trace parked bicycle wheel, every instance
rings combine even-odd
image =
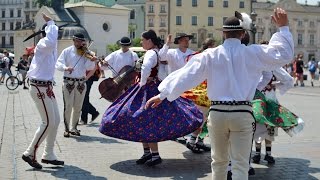
[[[20,82],[18,78],[14,76],[11,76],[7,78],[6,81],[6,86],[9,90],[13,90],[17,89],[20,84]]]

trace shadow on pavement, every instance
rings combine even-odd
[[[255,169],[255,175],[249,177],[251,178],[248,179],[257,180],[255,179],[264,180],[276,179],[279,180],[283,179],[306,180],[316,180],[320,177],[316,178],[315,177],[311,175],[316,173],[320,174],[320,168],[318,168],[310,167],[310,161],[305,159],[291,158],[275,158],[275,162],[276,161],[274,165],[269,165],[262,159],[261,159],[260,165],[252,164]],[[264,157],[263,155],[262,158]]]
[[[65,165],[62,167],[60,166],[44,167],[40,170],[33,169],[27,170],[25,171],[36,171],[45,173],[49,173],[53,176],[57,178],[66,179],[80,179],[80,178],[100,180],[107,180],[107,178],[99,176],[95,176],[91,174],[92,173],[88,171],[72,165]]]
[[[109,144],[117,143],[120,144],[124,144],[124,143],[119,141],[115,139],[108,138],[102,137],[89,136],[85,135],[81,135],[80,137],[72,136],[70,136],[70,138],[74,138],[77,142],[86,142],[88,143],[93,142],[97,142]]]
[[[174,180],[179,180],[183,179],[192,180],[209,176],[210,178],[211,174],[210,161],[204,163],[200,160],[195,161],[191,161],[187,159],[163,159],[163,163],[153,167],[149,167],[145,165],[136,165],[136,160],[129,160],[116,163],[110,166],[110,168],[116,171],[127,174],[145,177],[159,178],[163,178],[165,177],[170,178]]]

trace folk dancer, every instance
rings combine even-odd
[[[207,127],[207,117],[208,113],[211,103],[207,95],[207,82],[205,81],[196,87],[183,93],[182,97],[184,97],[192,100],[202,112],[203,113],[204,123],[201,128],[198,129],[191,134],[191,136],[187,142],[186,147],[192,151],[194,153],[201,153],[204,151],[210,151],[211,149],[210,147],[205,145],[204,142],[204,137],[208,134]],[[207,38],[204,42],[202,48],[198,51],[190,55],[188,55],[186,61],[188,62],[193,56],[202,52],[209,48],[211,48],[215,47],[215,40],[211,38]]]
[[[146,164],[148,166],[154,166],[162,162],[158,149],[158,142],[177,138],[190,133],[199,128],[202,123],[202,114],[190,100],[183,98],[179,98],[173,102],[165,101],[160,107],[153,109],[144,109],[146,101],[150,98],[159,93],[157,87],[160,82],[157,76],[158,72],[159,59],[158,52],[161,47],[161,39],[157,37],[155,31],[151,30],[142,33],[142,45],[147,51],[144,57],[141,69],[141,75],[140,82],[135,84],[117,99],[106,111],[103,117],[99,130],[102,133],[108,136],[135,142],[142,142],[144,152],[141,158],[136,161],[137,164]]]
[[[56,65],[56,69],[60,71],[64,71],[63,91],[64,111],[64,120],[65,128],[64,137],[70,137],[70,135],[80,136],[80,132],[77,128],[77,124],[79,120],[84,98],[86,91],[86,86],[85,82],[86,72],[94,69],[96,65],[94,61],[98,59],[94,55],[90,60],[87,54],[86,45],[86,41],[85,36],[81,33],[76,33],[73,37],[73,45],[63,50],[58,58]]]
[[[54,145],[60,120],[57,102],[53,91],[52,82],[54,74],[57,57],[57,50],[58,28],[52,19],[46,15],[42,14],[46,24],[41,28],[42,37],[36,46],[34,53],[35,53],[27,75],[30,80],[30,87],[29,92],[40,114],[42,121],[42,123],[37,130],[27,150],[23,153],[22,158],[25,161],[31,166],[38,169],[42,169],[42,165],[37,162],[36,157],[36,152],[41,143],[45,140],[45,146],[41,161],[43,163],[57,165],[64,165],[64,162],[58,160],[54,152]]]
[[[207,79],[208,91],[208,96],[212,103],[210,109],[208,120],[208,129],[212,147],[212,180],[219,180],[227,178],[227,168],[229,160],[229,151],[231,155],[233,178],[235,180],[243,180],[248,179],[248,160],[250,155],[255,121],[253,117],[251,103],[261,74],[263,70],[273,70],[278,68],[291,61],[294,53],[294,45],[291,33],[288,28],[288,20],[286,12],[280,8],[276,8],[272,18],[281,31],[272,36],[269,45],[258,45],[246,46],[241,44],[241,38],[244,34],[244,30],[250,28],[250,23],[243,22],[242,15],[236,11],[235,16],[226,19],[222,29],[225,40],[223,44],[192,57],[190,61],[182,68],[170,74],[158,87],[160,94],[150,99],[146,104],[146,108],[151,106],[156,107],[162,103],[165,99],[172,101],[178,97],[185,91],[197,85]]]

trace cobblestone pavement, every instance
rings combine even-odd
[[[55,149],[57,156],[66,163],[64,167],[58,167],[47,165],[41,170],[35,170],[21,159],[22,154],[30,142],[40,122],[40,117],[28,92],[20,87],[15,91],[8,91],[4,85],[0,85],[0,179],[48,179],[100,179],[119,180],[134,179],[138,180],[155,179],[171,179],[175,180],[182,179],[191,180],[200,179],[211,180],[210,153],[195,155],[186,149],[184,145],[171,141],[160,143],[160,154],[164,160],[162,164],[153,168],[135,165],[135,160],[142,155],[142,148],[140,144],[107,137],[97,132],[102,113],[110,104],[104,100],[99,98],[97,87],[99,83],[94,83],[91,94],[91,100],[101,114],[98,119],[89,125],[79,126],[81,137],[63,138],[63,122],[60,123]],[[272,167],[262,160],[261,164],[253,164],[257,174],[249,178],[265,180],[277,179],[286,180],[291,179],[298,180],[312,180],[320,178],[320,140],[319,131],[320,123],[319,119],[320,85],[318,81],[312,89],[306,81],[307,87],[300,87],[294,88],[287,94],[279,97],[281,103],[303,118],[306,124],[304,131],[296,136],[291,138],[280,130],[279,135],[273,145],[273,152],[276,162]],[[54,88],[60,109],[60,115],[62,120],[62,74],[57,72],[57,84]],[[38,160],[40,160],[43,149],[43,144],[38,151]]]

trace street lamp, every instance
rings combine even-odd
[[[255,41],[255,37],[257,30],[256,24],[255,23],[257,15],[257,13],[253,10],[250,15],[250,16],[252,20],[251,28],[252,36],[252,42],[253,44],[257,43]]]

